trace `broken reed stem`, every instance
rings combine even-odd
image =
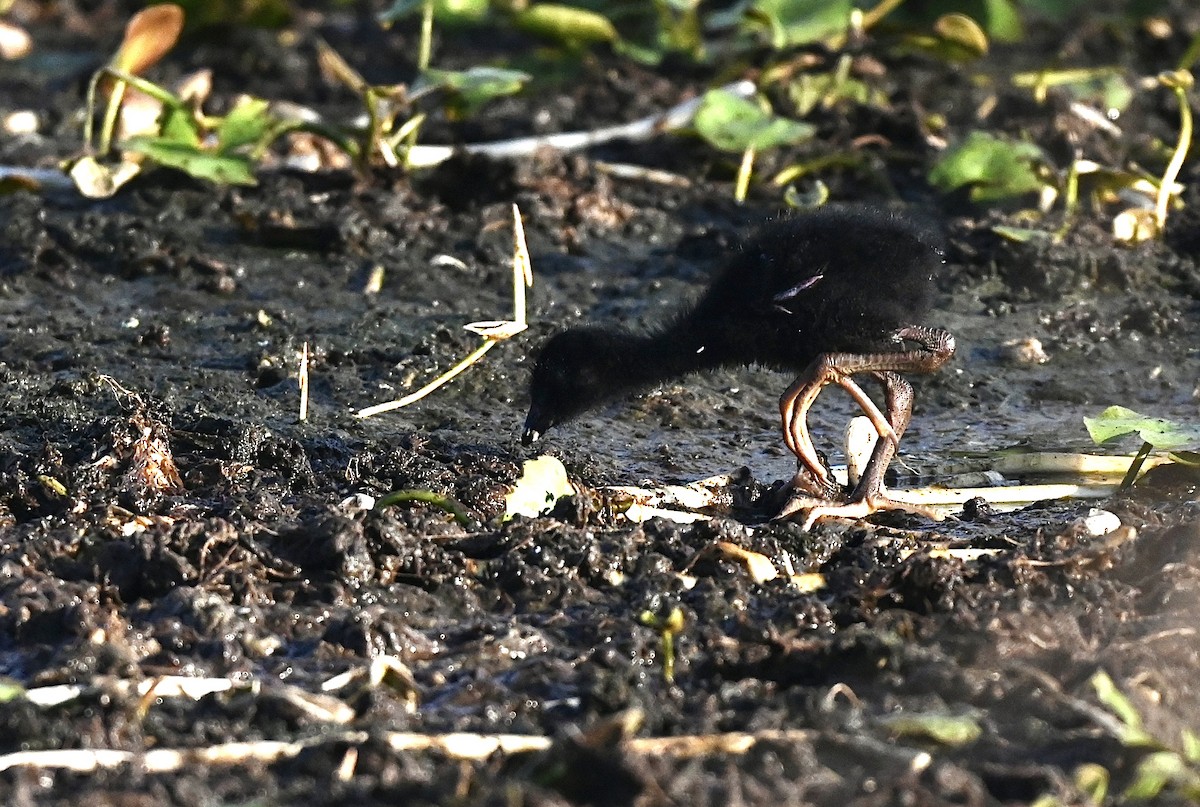
[[[533,282],[532,265],[524,232],[522,219],[518,206],[514,203],[512,207],[514,220],[513,284],[514,306],[514,322],[523,325],[527,324],[526,313],[526,287],[532,287]]]
[[[457,153],[488,156],[494,159],[512,159],[530,155],[545,147],[566,152],[574,152],[617,140],[627,140],[637,142],[649,140],[663,133],[677,130],[690,124],[704,97],[698,96],[657,113],[626,123],[585,131],[562,132],[545,135],[539,135],[482,143],[470,143],[457,146],[422,144],[413,146],[408,152],[407,161],[409,167],[429,167],[444,162]],[[758,91],[752,81],[740,80],[718,88],[745,98],[751,97]]]
[[[268,740],[229,743],[182,749],[154,748],[140,753],[113,749],[80,749],[24,751],[0,755],[0,771],[15,769],[71,770],[86,773],[129,766],[144,772],[161,773],[178,771],[189,765],[235,765],[253,762],[271,763],[296,757],[308,749],[328,747],[341,743],[353,747],[369,742],[373,736],[366,731],[348,731],[292,741]],[[809,744],[823,736],[820,732],[802,729],[766,730],[752,732],[734,732],[697,735],[626,738],[620,744],[632,755],[687,759],[713,755],[742,756],[760,743]],[[548,750],[553,746],[554,738],[540,735],[456,733],[424,734],[412,732],[388,732],[379,737],[393,752],[436,752],[453,759],[484,760],[497,754],[506,755]],[[895,752],[916,770],[928,764],[928,753],[903,751]]]
[[[298,374],[298,382],[300,395],[299,412],[299,421],[303,422],[307,420],[309,396],[309,356],[308,341],[303,343]]]
[[[527,329],[525,288],[533,283],[531,262],[518,206],[513,204],[514,226],[513,280],[514,288],[514,319],[510,321],[494,321],[470,323],[465,328],[484,337],[484,343],[448,371],[418,390],[403,398],[361,409],[355,414],[361,419],[406,406],[424,397],[451,380],[477,361],[496,344]]]
[[[475,350],[444,374],[418,390],[402,398],[361,409],[355,414],[360,418],[366,418],[406,406],[426,396],[459,375],[480,358],[499,341],[492,339],[486,339],[483,343]]]

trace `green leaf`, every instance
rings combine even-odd
[[[1017,9],[1014,3],[1009,0],[982,0],[983,12],[977,17],[984,22],[985,28],[992,38],[998,41],[1010,43],[1018,42],[1024,38],[1025,32]]]
[[[713,90],[706,93],[694,117],[692,125],[698,134],[715,147],[727,151],[742,152],[748,149],[761,150],[781,145],[797,143],[812,138],[816,128],[810,124],[776,116],[753,101],[726,90]]]
[[[696,59],[703,58],[704,45],[699,8],[699,0],[659,0],[653,4],[657,7],[659,22],[657,37],[659,45],[664,51],[687,54]]]
[[[1014,0],[925,0],[918,4],[911,3],[905,4],[891,18],[905,22],[912,26],[924,26],[933,23],[937,18],[954,13],[968,16],[979,23],[990,39],[997,42],[1012,43],[1021,41],[1025,35],[1020,15]]]
[[[27,690],[16,680],[6,677],[0,677],[0,704],[9,702],[23,696]]]
[[[1133,780],[1124,792],[1125,798],[1133,800],[1147,800],[1157,797],[1168,784],[1182,780],[1187,776],[1186,764],[1177,753],[1169,751],[1158,751],[1150,754],[1142,759],[1139,763]]]
[[[1158,449],[1173,451],[1181,449],[1200,447],[1200,424],[1185,425],[1161,418],[1150,417],[1120,406],[1111,406],[1094,418],[1084,418],[1084,423],[1093,441],[1098,444],[1136,432],[1143,441]]]
[[[972,132],[964,142],[946,152],[931,170],[928,178],[931,184],[944,192],[949,192],[965,186],[971,186],[970,200],[984,202],[1036,192],[1045,185],[1037,175],[1034,166],[1043,160],[1043,154],[1035,144],[1024,142],[1011,142],[985,132]]]
[[[535,517],[552,509],[558,498],[571,495],[575,492],[568,478],[565,468],[560,461],[553,457],[544,455],[524,462],[522,476],[518,479],[514,488],[506,497],[505,520],[517,515]]]
[[[469,112],[486,102],[494,98],[519,92],[526,83],[532,79],[528,73],[516,70],[488,67],[475,67],[465,71],[458,71],[431,69],[426,70],[414,90],[429,86],[437,86],[442,87],[458,95],[461,99],[465,111]]]
[[[601,14],[577,7],[547,3],[535,3],[514,14],[513,20],[517,27],[535,35],[565,43],[580,44],[618,41],[619,35],[613,24]]]
[[[1093,763],[1083,763],[1074,770],[1074,785],[1089,798],[1089,803],[1097,805],[1103,804],[1107,795],[1111,777],[1109,771],[1101,765]]]
[[[1185,758],[1193,764],[1200,763],[1200,737],[1196,733],[1189,729],[1183,729],[1181,733],[1181,744]]]
[[[1153,740],[1143,727],[1141,716],[1132,702],[1120,691],[1107,673],[1101,671],[1094,674],[1090,680],[1099,700],[1121,721],[1124,731],[1120,739],[1122,743],[1128,746],[1142,746],[1150,744]]]
[[[201,141],[201,136],[198,122],[192,111],[181,107],[164,107],[160,117],[159,132],[159,138],[166,142],[171,142],[193,148],[198,148]]]
[[[950,13],[938,18],[933,25],[933,35],[915,34],[905,38],[908,43],[946,62],[955,63],[964,63],[976,60],[987,54],[989,47],[987,35],[976,21],[966,14],[958,13]]]
[[[970,716],[933,713],[915,714],[901,713],[883,718],[883,725],[898,736],[917,737],[932,740],[943,745],[956,747],[971,743],[981,735],[982,729],[976,719]]]
[[[822,41],[832,36],[844,33],[848,29],[853,5],[851,0],[756,0],[749,10],[749,19],[761,21],[770,32],[772,47],[779,49]]]
[[[271,129],[275,122],[269,112],[269,102],[262,99],[245,97],[223,118],[217,129],[218,150],[223,154],[228,154],[245,145],[257,145]]]
[[[943,16],[936,21],[934,27],[935,31],[943,40],[954,43],[972,56],[976,58],[986,55],[989,47],[986,35],[977,23],[969,16],[959,13],[952,13]]]
[[[1058,69],[1042,69],[1014,74],[1011,79],[1014,86],[1032,89],[1039,98],[1048,88],[1058,88],[1070,97],[1085,103],[1098,105],[1106,109],[1125,110],[1133,98],[1134,90],[1120,67],[1112,66]]]
[[[1003,225],[997,225],[992,227],[993,232],[1010,241],[1021,243],[1044,241],[1049,241],[1053,239],[1053,234],[1044,230]]]
[[[788,95],[800,115],[806,115],[819,105],[829,107],[840,101],[845,101],[885,109],[888,103],[886,95],[864,82],[831,72],[824,73],[803,73],[788,84]]]
[[[158,164],[178,169],[194,177],[215,182],[219,184],[252,185],[256,184],[250,159],[241,156],[217,154],[156,137],[136,137],[124,143],[122,148],[144,154]]]

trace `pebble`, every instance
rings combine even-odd
[[[1098,537],[1111,533],[1121,527],[1121,521],[1114,513],[1101,509],[1091,508],[1086,516],[1078,520],[1089,535]]]
[[[2,126],[5,133],[12,135],[25,135],[38,133],[39,121],[36,113],[30,110],[19,110],[11,112],[4,116]]]

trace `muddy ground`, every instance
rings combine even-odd
[[[701,288],[739,233],[783,207],[779,190],[760,184],[743,207],[730,202],[735,159],[683,137],[501,164],[462,159],[419,174],[263,171],[255,188],[221,188],[160,169],[104,202],[51,191],[0,196],[0,675],[39,698],[9,693],[0,707],[0,801],[8,805],[463,804],[909,804],[1088,803],[1074,782],[1080,765],[1097,764],[1111,775],[1108,802],[1118,802],[1149,748],[1129,743],[1089,682],[1107,672],[1160,743],[1178,748],[1182,729],[1200,730],[1200,501],[1196,476],[1168,471],[1101,503],[1124,527],[1096,538],[1077,523],[1097,502],[1049,500],[1012,513],[965,513],[941,523],[895,514],[801,528],[767,521],[766,497],[793,468],[779,435],[775,400],[791,379],[753,368],[676,381],[555,430],[536,450],[518,444],[530,358],[543,337],[580,320],[649,325]],[[916,380],[918,407],[901,449],[911,480],[934,480],[962,458],[1016,446],[1045,450],[1090,450],[1082,419],[1114,403],[1188,422],[1200,419],[1200,159],[1184,165],[1185,202],[1162,241],[1114,246],[1107,211],[1084,206],[1062,243],[1008,243],[990,229],[1014,216],[935,193],[922,178],[936,153],[916,123],[918,107],[944,114],[950,140],[980,125],[1062,147],[1063,100],[1038,104],[997,77],[1058,53],[1069,65],[1113,58],[1134,77],[1171,67],[1200,28],[1200,14],[1178,1],[1166,39],[1097,22],[1040,27],[1027,45],[998,49],[972,82],[963,71],[864,42],[888,107],[814,110],[821,137],[803,153],[841,150],[866,133],[888,138],[872,179],[852,170],[822,176],[838,201],[900,201],[945,225],[950,253],[932,322],[954,332],[960,349],[946,371]],[[161,66],[160,80],[213,66],[218,103],[240,90],[309,104],[332,116],[353,114],[354,99],[318,76],[312,38],[319,32],[376,82],[411,79],[414,26],[381,33],[365,15],[301,15],[290,38],[240,28],[193,36]],[[41,134],[0,139],[0,163],[49,166],[77,153],[85,77],[119,41],[123,9],[50,9],[28,24],[43,60],[0,65],[0,107],[38,111]],[[434,120],[427,137],[449,143],[609,125],[667,108],[716,81],[695,68],[646,69],[598,50],[569,75],[461,125]],[[539,519],[499,520],[522,462],[542,451],[560,458],[582,489],[735,474],[738,504],[698,524],[628,523],[586,492]],[[432,397],[396,413],[361,421],[355,410],[412,390],[476,346],[461,324],[510,314],[511,203],[523,210],[535,271],[527,331]],[[1179,113],[1167,95],[1146,94],[1122,121],[1124,137],[1084,131],[1079,147],[1119,163],[1174,135]],[[443,39],[434,58],[463,65],[530,47],[527,39],[462,34]],[[782,571],[824,575],[815,591],[781,577],[761,583],[713,545],[723,541],[766,555]],[[462,524],[428,503],[364,510],[365,499],[408,488],[450,495],[467,510]],[[851,405],[828,392],[813,419],[822,446],[835,447]],[[596,161],[636,163],[677,173],[687,186],[611,177]],[[642,618],[679,608],[683,617],[667,681],[662,634]],[[114,750],[68,767],[7,754],[58,749]],[[311,352],[309,417],[298,421],[297,355],[305,343]],[[233,682],[188,698],[163,675]],[[1006,342],[1039,339],[1048,362],[1023,362]],[[385,656],[402,663],[374,685],[362,676]],[[485,735],[468,747],[445,739],[451,731]],[[381,289],[366,291],[373,266],[384,269]],[[797,154],[764,155],[764,172]],[[930,547],[991,550],[948,557]],[[1167,788],[1162,803],[1186,802],[1183,790]]]

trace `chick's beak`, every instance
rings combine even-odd
[[[535,402],[530,408],[525,421],[522,433],[521,441],[523,445],[529,445],[537,441],[545,431],[549,424],[543,422],[543,418],[541,413],[541,409]]]

